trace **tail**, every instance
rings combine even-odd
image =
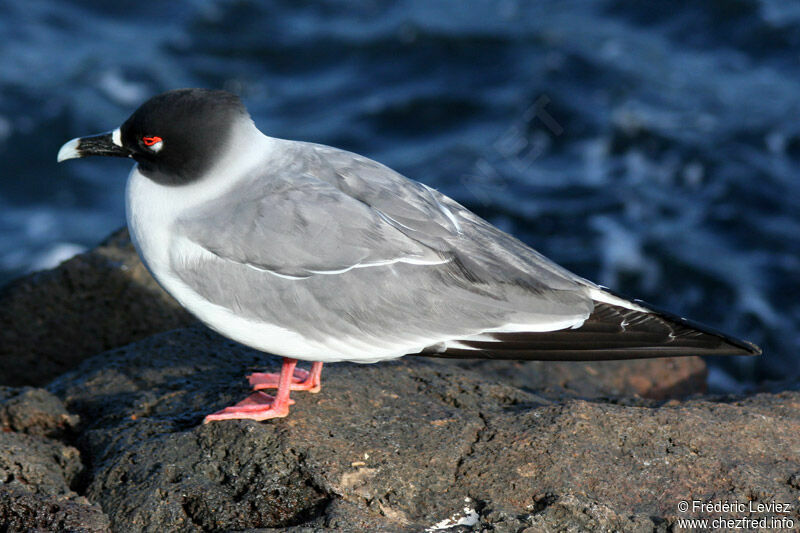
[[[479,359],[577,361],[589,361],[707,355],[761,355],[761,349],[753,343],[731,337],[707,327],[652,307],[639,301],[628,301],[604,290],[599,290],[594,293],[595,309],[580,328],[546,332],[494,332],[481,334],[475,338],[447,342],[442,351],[442,344],[418,354],[437,357]]]

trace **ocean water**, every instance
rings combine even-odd
[[[145,98],[167,89],[191,86],[225,88],[241,94],[261,130],[273,136],[321,142],[362,153],[443,191],[575,272],[622,292],[760,344],[766,352],[762,358],[712,360],[712,385],[734,391],[758,381],[799,375],[800,349],[800,4],[781,0],[717,0],[713,2],[610,0],[576,0],[235,1],[118,2],[32,0],[0,3],[0,251],[0,283],[31,270],[48,267],[96,243],[124,222],[123,189],[130,162],[97,158],[57,165],[54,156],[64,140],[117,127]]]

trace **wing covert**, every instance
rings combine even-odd
[[[367,205],[348,196],[324,181],[302,176],[289,182],[280,180],[255,180],[227,195],[195,210],[177,221],[179,233],[220,258],[289,277],[303,277],[320,273],[335,273],[358,267],[403,262],[426,264],[440,263],[446,260],[434,251],[406,237]],[[206,231],[210,224],[215,232]]]

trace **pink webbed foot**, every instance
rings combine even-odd
[[[313,393],[318,393],[321,389],[321,378],[322,362],[314,362],[310,371],[296,368],[293,373],[290,385],[290,390],[295,391],[307,391]],[[251,386],[256,390],[278,388],[280,379],[280,373],[253,373],[247,376]]]
[[[289,405],[294,403],[289,397],[291,390],[306,390],[317,393],[320,389],[320,379],[322,363],[315,362],[310,372],[295,369],[298,360],[284,357],[280,375],[257,373],[248,377],[252,386],[256,391],[245,399],[232,406],[206,416],[204,422],[234,419],[246,419],[259,421],[268,419],[286,417],[289,412]],[[274,397],[258,390],[265,388],[278,388],[277,393]]]
[[[253,393],[245,399],[232,406],[228,407],[217,412],[206,416],[203,423],[207,423],[211,421],[234,419],[246,419],[260,421],[269,419],[286,417],[289,412],[289,405],[294,404],[294,401],[288,398],[283,402],[277,402],[276,398],[265,393],[258,391]]]

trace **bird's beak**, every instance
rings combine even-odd
[[[95,155],[104,156],[127,157],[131,155],[130,151],[122,146],[120,130],[116,130],[97,135],[72,139],[64,144],[60,149],[57,156],[57,161],[61,162],[65,160]]]

